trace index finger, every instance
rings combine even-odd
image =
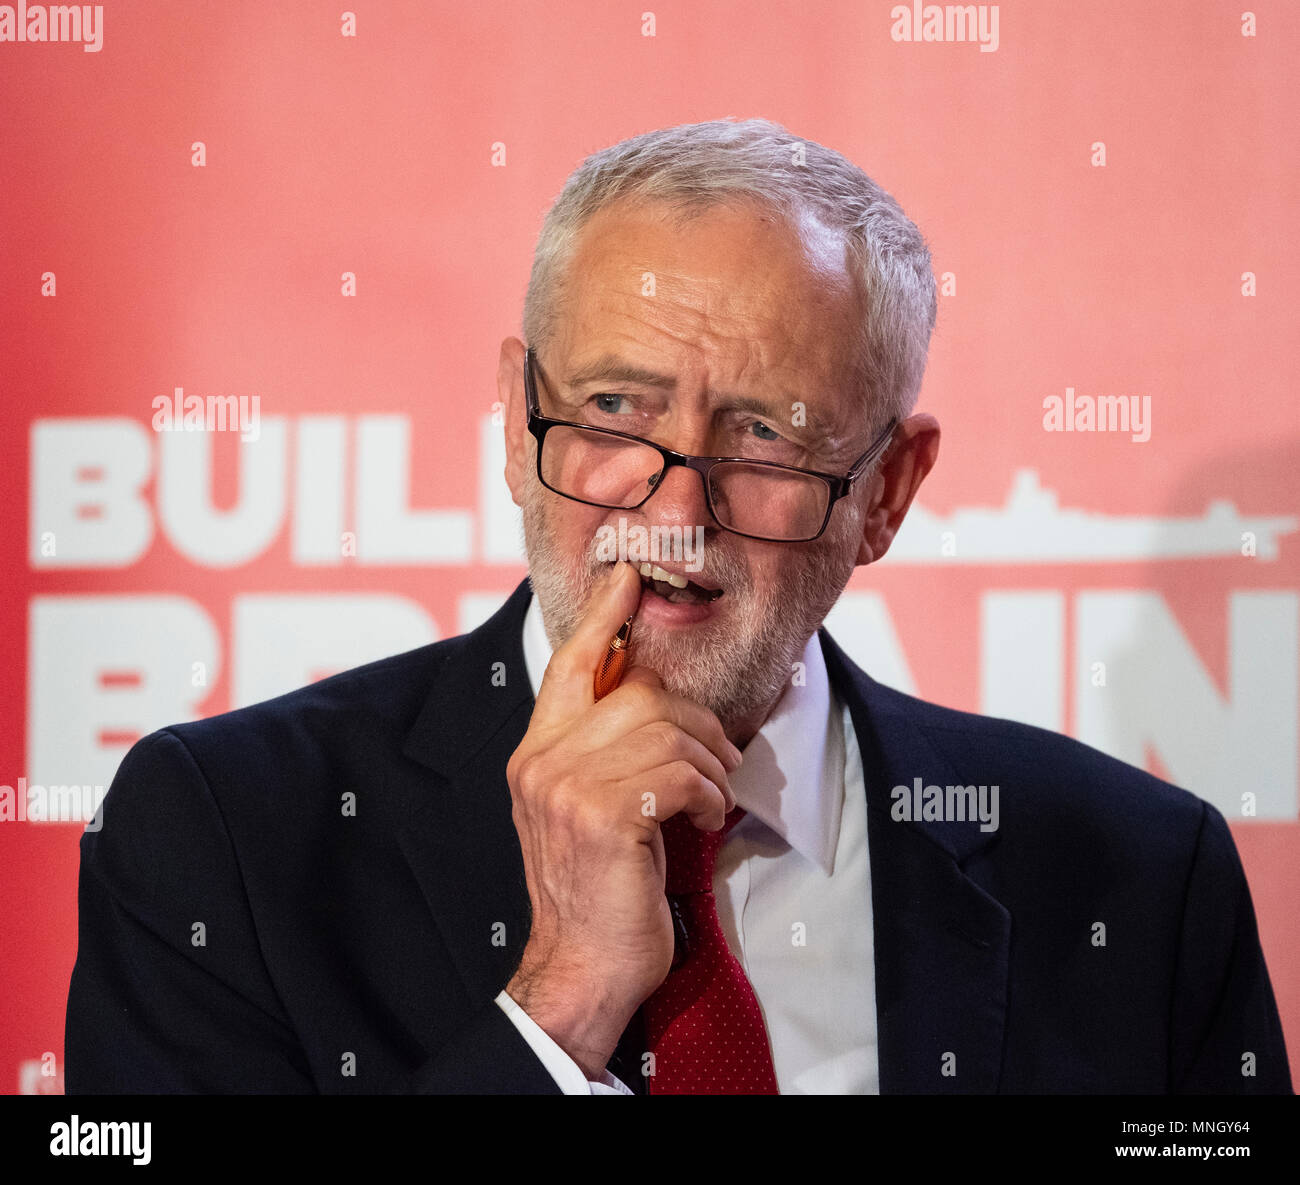
[[[640,601],[642,586],[639,571],[629,562],[617,562],[594,586],[585,612],[572,637],[554,652],[544,674],[534,713],[545,723],[553,719],[565,719],[594,705],[593,673],[607,651],[611,640],[626,620],[635,613]]]

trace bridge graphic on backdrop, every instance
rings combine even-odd
[[[1268,562],[1278,559],[1280,538],[1297,531],[1297,517],[1243,517],[1230,500],[1213,500],[1201,516],[1118,515],[1061,507],[1056,493],[1042,486],[1034,469],[1016,470],[1006,501],[1001,508],[959,507],[947,516],[934,513],[914,504],[887,556],[892,563],[929,564],[975,563],[1138,562],[1241,556],[1247,539],[1251,539],[1254,557]]]

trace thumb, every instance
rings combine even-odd
[[[627,619],[635,613],[639,605],[642,588],[639,571],[628,562],[618,562],[595,584],[585,613],[571,638],[554,653],[543,677],[535,712],[541,711],[544,719],[551,715],[566,717],[591,707],[594,702],[593,680],[596,667],[608,650],[610,641]]]
[[[626,686],[636,683],[642,683],[655,688],[663,688],[663,683],[661,677],[653,668],[641,665],[631,665],[625,672],[621,681],[621,686]]]

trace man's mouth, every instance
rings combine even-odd
[[[695,603],[702,604],[712,602],[723,595],[723,590],[706,588],[693,582],[683,575],[668,572],[657,565],[644,563],[639,567],[643,586],[671,603]]]

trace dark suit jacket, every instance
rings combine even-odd
[[[516,969],[531,917],[504,766],[525,733],[533,704],[520,635],[530,592],[526,581],[478,631],[337,675],[269,702],[153,733],[128,752],[103,804],[103,829],[83,835],[79,899],[79,949],[68,998],[65,1075],[68,1092],[557,1092],[554,1082],[493,1000]],[[1222,815],[1197,798],[1067,738],[1041,730],[937,707],[879,685],[853,665],[823,630],[820,636],[832,684],[849,705],[863,760],[868,806],[881,1092],[1290,1092],[1286,1052],[1243,873]],[[926,784],[1000,786],[1000,827],[993,833],[971,823],[892,821],[890,788]],[[635,1025],[612,1066],[631,1087],[640,1088]]]

